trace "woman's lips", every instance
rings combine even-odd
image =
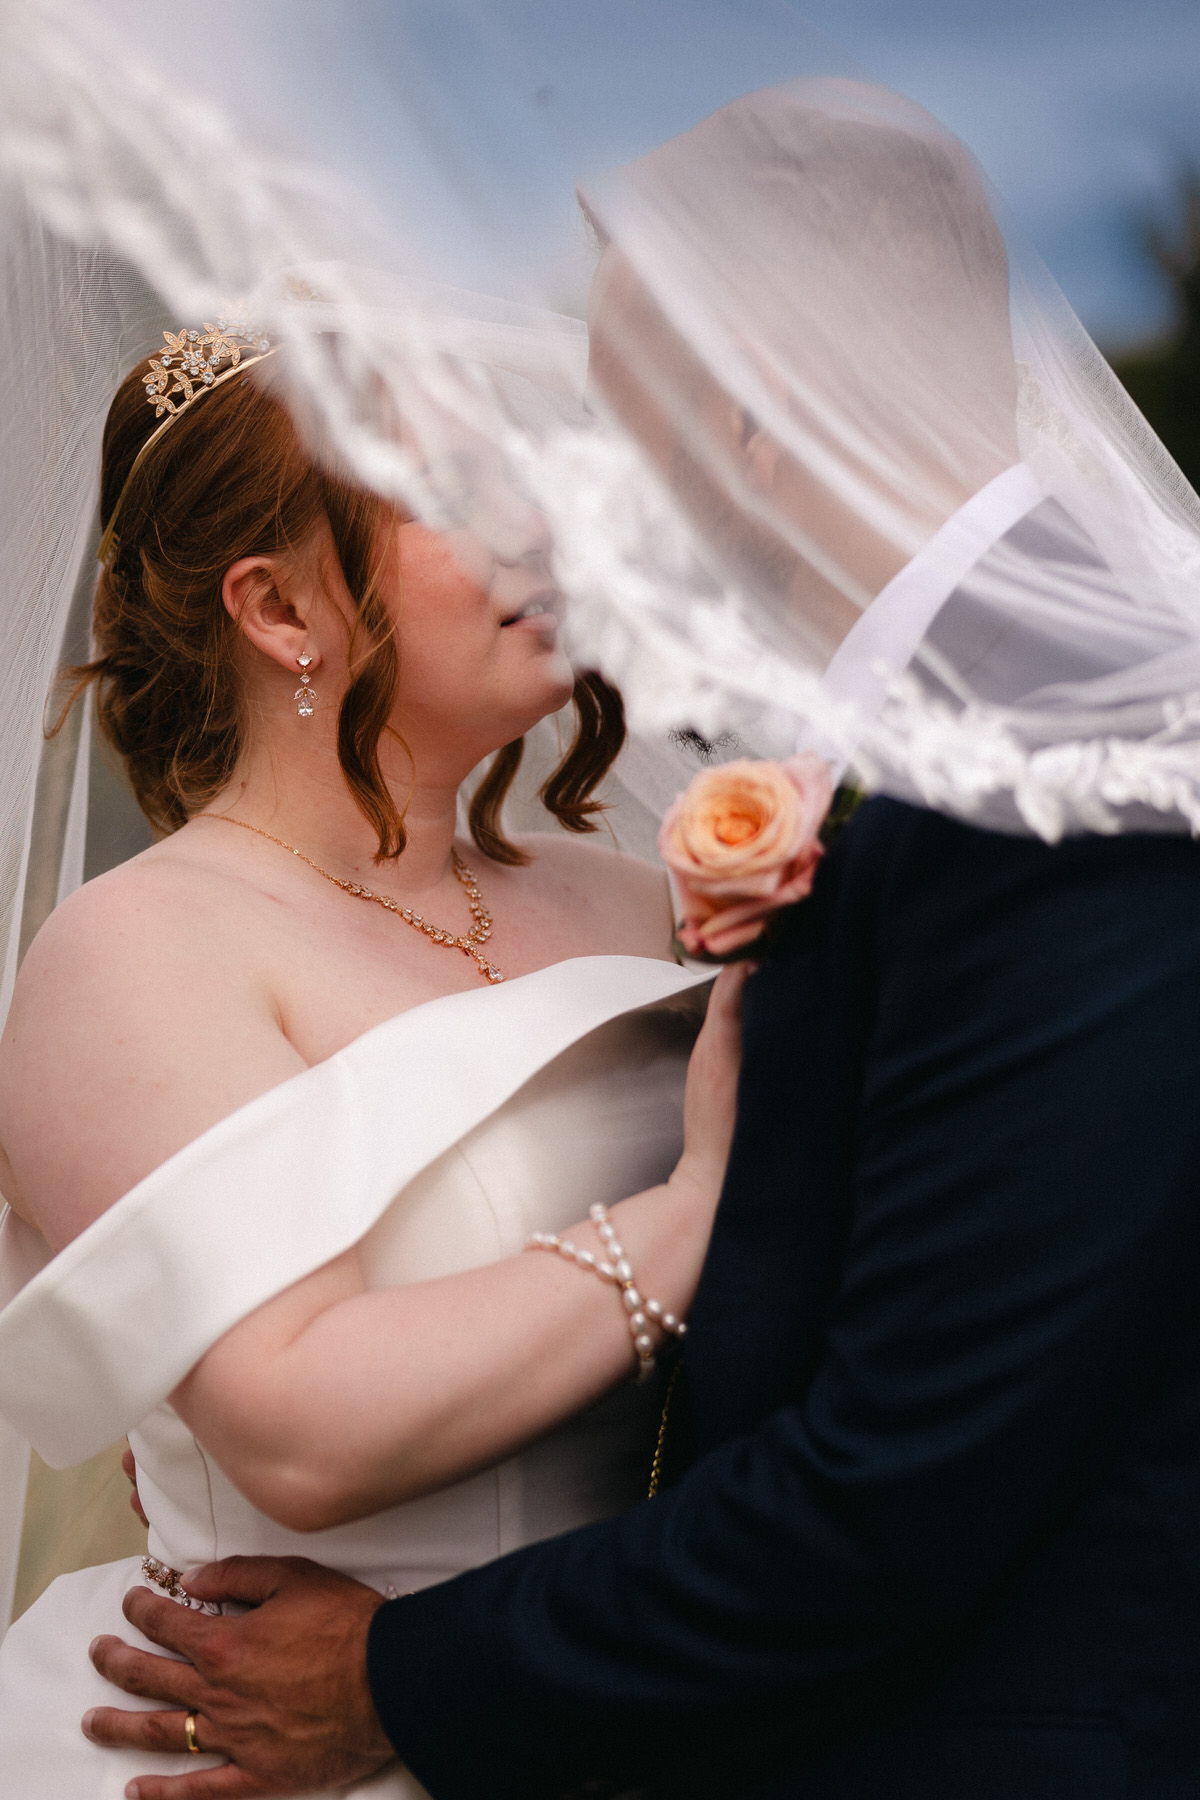
[[[502,621],[502,628],[530,630],[552,635],[557,632],[558,618],[551,598],[542,596],[529,600],[519,611]]]

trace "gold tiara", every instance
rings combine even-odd
[[[98,561],[107,562],[117,543],[115,525],[130,483],[150,451],[178,417],[218,385],[273,354],[280,347],[244,323],[219,317],[215,325],[205,323],[200,331],[181,327],[177,333],[163,331],[164,347],[149,358],[144,379],[146,401],[155,408],[155,417],[162,420],[141,446],[133,462],[111,514],[98,551]]]

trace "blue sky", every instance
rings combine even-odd
[[[1188,159],[1200,171],[1200,0],[890,0],[805,0],[798,10],[857,57],[867,70],[918,98],[966,139],[1008,200],[1090,332],[1108,349],[1160,329],[1170,313],[1165,288],[1148,264],[1138,236],[1143,220],[1157,217],[1169,223],[1178,174]]]
[[[383,42],[391,29],[419,30],[437,61],[436,39],[451,40],[448,22],[461,8],[491,37],[495,60],[553,85],[560,70],[580,117],[556,121],[560,143],[584,152],[589,135],[608,137],[604,161],[619,147],[619,114],[637,123],[628,150],[646,147],[635,138],[652,118],[665,135],[730,96],[719,89],[722,68],[731,93],[778,78],[777,48],[789,39],[788,13],[816,25],[870,75],[911,93],[965,138],[1008,201],[1093,336],[1111,350],[1161,330],[1170,317],[1169,294],[1145,252],[1142,234],[1149,219],[1172,222],[1180,172],[1189,160],[1200,170],[1200,0],[794,0],[566,0],[348,0],[360,18],[375,13]]]
[[[1189,161],[1200,170],[1200,0],[769,0],[236,0],[245,54],[194,73],[235,97],[242,112],[264,121],[261,73],[266,62],[287,103],[273,129],[298,150],[346,169],[403,215],[407,190],[440,196],[423,210],[448,240],[473,243],[477,263],[455,276],[467,285],[490,285],[489,243],[528,257],[540,231],[575,228],[570,175],[635,155],[743,90],[804,72],[809,63],[797,17],[817,27],[853,58],[861,72],[900,88],[929,107],[973,147],[1092,334],[1105,349],[1118,349],[1165,327],[1170,300],[1140,241],[1147,220],[1171,221],[1180,172]],[[155,0],[156,15],[189,20],[228,12],[232,0]],[[148,0],[106,0],[111,14],[143,20]],[[465,149],[463,181],[451,150]]]

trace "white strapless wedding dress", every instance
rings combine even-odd
[[[397,1286],[469,1268],[518,1251],[532,1230],[559,1228],[582,1217],[593,1201],[612,1202],[666,1177],[680,1150],[684,1068],[700,1015],[699,977],[646,958],[577,958],[499,987],[447,997],[400,1015],[226,1119],[146,1179],[63,1252],[31,1273],[29,1235],[10,1214],[0,1235],[0,1277],[11,1296],[0,1314],[0,1410],[58,1467],[78,1462],[127,1431],[136,1454],[153,1555],[176,1570],[235,1552],[308,1555],[384,1591],[411,1592],[538,1539],[618,1511],[644,1494],[653,1422],[647,1390],[629,1385],[495,1469],[357,1524],[301,1537],[274,1524],[236,1492],[164,1400],[209,1344],[256,1305],[356,1242],[372,1286]],[[10,1630],[0,1653],[0,1792],[5,1800],[117,1800],[135,1774],[184,1771],[185,1759],[100,1750],[83,1739],[78,1720],[93,1704],[128,1704],[91,1669],[86,1646],[102,1631],[141,1641],[120,1613],[122,1594],[144,1576],[132,1559],[62,1577]],[[373,1800],[412,1800],[424,1790],[396,1767],[342,1792]]]

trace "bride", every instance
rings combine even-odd
[[[577,739],[542,793],[569,832],[593,830],[591,790],[621,745],[620,702],[598,682],[576,681],[562,651],[539,519],[513,510],[503,557],[399,515],[307,456],[275,391],[282,355],[228,336],[189,352],[184,337],[129,375],[113,402],[104,439],[95,661],[78,673],[160,839],[152,849],[80,890],[53,914],[26,957],[0,1053],[0,1187],[28,1235],[56,1252],[0,1314],[1,1399],[52,1462],[73,1463],[129,1430],[151,1536],[145,1578],[172,1589],[187,1566],[235,1552],[307,1553],[385,1591],[405,1592],[630,1503],[644,1492],[658,1407],[653,1383],[636,1384],[691,1302],[723,1173],[736,1086],[738,978],[722,975],[683,1088],[700,981],[671,961],[671,913],[661,874],[613,849],[560,834],[512,840],[499,822],[524,732],[576,694]],[[163,1756],[101,1751],[82,1737],[77,1720],[109,1694],[86,1657],[97,1632],[124,1631],[120,1598],[143,1571],[135,1560],[62,1576],[9,1633],[0,1660],[0,1762],[25,1800],[96,1800],[199,1749],[190,1719]],[[174,356],[200,356],[215,379],[163,409]],[[494,752],[470,809],[470,838],[456,834],[459,787]],[[584,1257],[522,1253],[532,1233],[565,1235]],[[398,1797],[421,1791],[395,1766],[361,1790]],[[619,1236],[621,1291],[595,1272]]]

